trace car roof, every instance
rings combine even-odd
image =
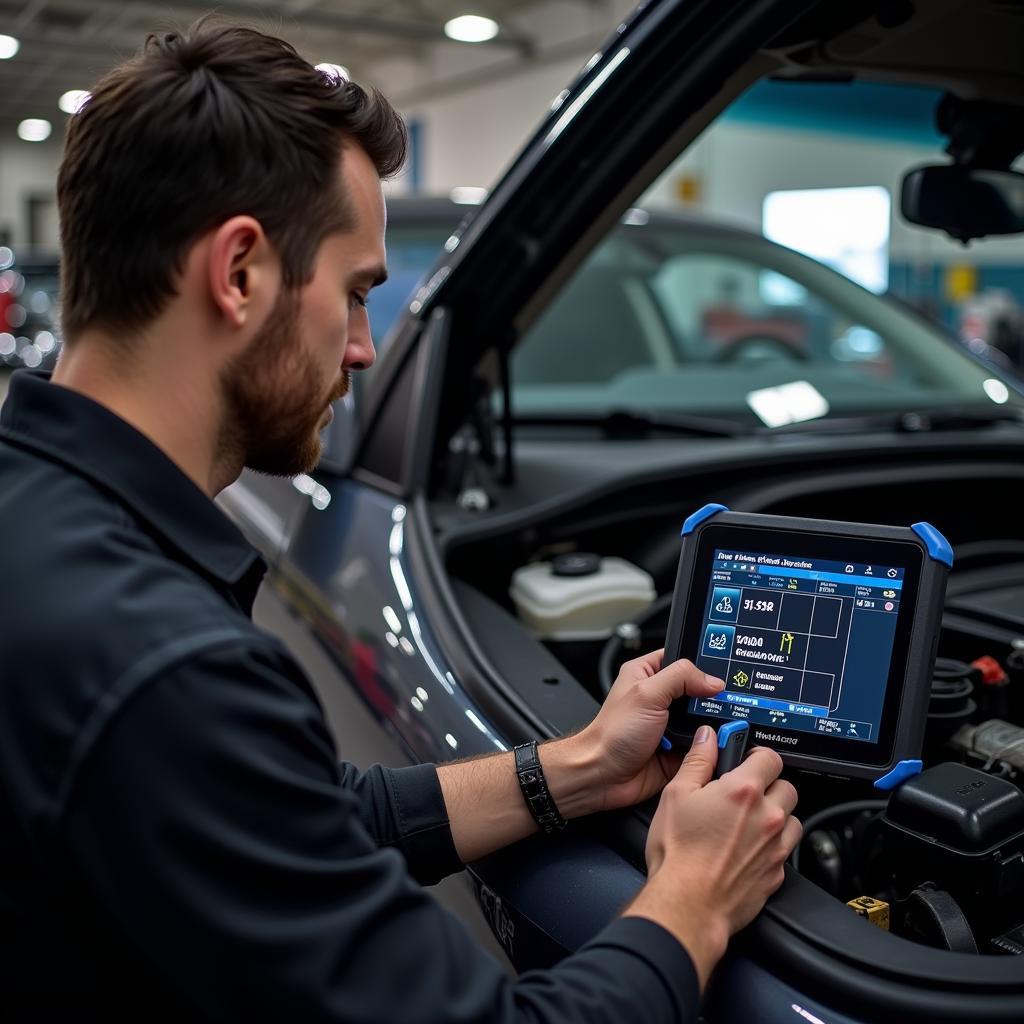
[[[718,217],[694,211],[637,207],[629,210],[621,219],[622,224],[638,227],[671,227],[722,238],[754,239],[773,245],[758,232],[743,226],[724,221]],[[459,204],[444,196],[419,196],[404,195],[387,198],[388,226],[407,226],[419,223],[454,227],[464,218],[472,216],[479,207],[473,204]]]

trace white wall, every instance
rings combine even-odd
[[[14,245],[26,245],[28,241],[28,198],[49,196],[55,202],[56,175],[60,156],[60,142],[55,140],[39,143],[24,142],[16,137],[0,140],[0,230],[9,231]],[[44,235],[40,240],[41,247],[56,250],[58,243],[56,214],[40,219]]]
[[[907,225],[898,212],[901,178],[908,168],[927,162],[946,162],[938,147],[871,141],[849,135],[766,127],[729,120],[714,125],[649,191],[644,201],[661,206],[683,208],[676,196],[675,182],[684,174],[699,178],[702,200],[695,209],[755,229],[760,229],[764,196],[775,190],[866,185],[882,185],[891,192],[893,213],[890,242],[891,259],[927,263],[1024,263],[1024,240],[1018,237],[974,242],[968,249],[936,232]]]
[[[417,64],[399,63],[380,65],[374,82],[395,101],[405,116],[421,124],[423,149],[421,191],[442,195],[455,185],[491,186],[546,114],[553,101],[613,31],[632,4],[618,0],[559,0],[529,9],[526,15],[505,22],[539,40],[533,54],[525,60],[514,54],[457,44],[437,44]],[[396,192],[409,187],[407,179],[394,182]]]

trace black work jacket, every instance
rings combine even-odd
[[[359,771],[339,761],[318,700],[300,668],[278,641],[254,627],[249,615],[265,566],[231,522],[158,447],[112,412],[75,392],[23,371],[15,374],[0,419],[0,1018],[7,1022],[110,1021],[366,1022],[559,1021],[683,1020],[695,1012],[696,984],[689,958],[670,935],[649,921],[621,919],[552,970],[511,979],[421,887],[460,868],[434,766]]]

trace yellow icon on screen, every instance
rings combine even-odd
[[[749,676],[744,671],[740,670],[735,673],[732,678],[736,686],[740,688],[746,687],[749,682]]]
[[[794,638],[793,634],[787,632],[782,635],[780,646],[780,652],[788,654],[791,654],[792,649],[792,645]]]

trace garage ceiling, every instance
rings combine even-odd
[[[285,36],[314,62],[329,61],[347,66],[355,79],[374,82],[373,66],[384,60],[401,59],[415,60],[433,46],[446,41],[442,27],[447,19],[469,12],[491,16],[502,26],[497,39],[478,45],[495,51],[495,57],[518,54],[527,60],[535,41],[509,18],[543,6],[541,0],[285,0],[185,0],[181,2],[102,0],[0,0],[0,31],[20,39],[21,49],[13,59],[0,61],[0,122],[15,122],[31,116],[60,122],[57,99],[66,90],[87,88],[108,66],[136,51],[148,32],[162,27],[183,26],[215,7],[221,14]]]

